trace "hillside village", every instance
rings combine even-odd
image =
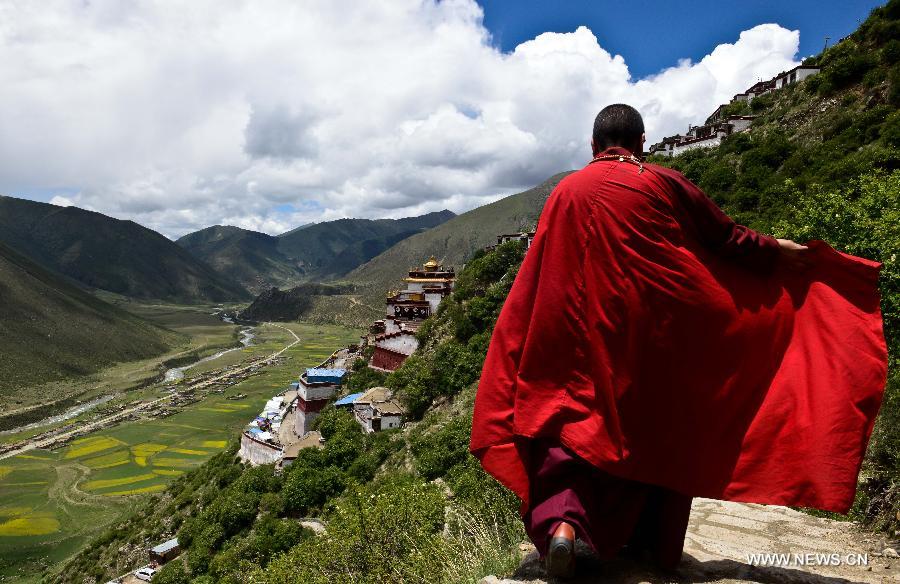
[[[730,135],[747,131],[755,116],[749,115],[753,110],[751,105],[754,99],[799,82],[820,72],[820,67],[801,64],[788,71],[783,71],[768,81],[759,81],[743,92],[735,95],[728,104],[721,104],[700,126],[690,126],[686,134],[678,134],[666,137],[649,148],[649,155],[674,156],[698,148],[708,148],[720,145],[722,139]]]
[[[257,417],[251,421],[242,433],[238,457],[251,465],[276,464],[280,469],[289,466],[303,448],[323,446],[325,440],[312,424],[323,409],[328,405],[349,410],[365,432],[369,433],[402,427],[405,412],[401,403],[387,387],[374,387],[362,392],[348,393],[343,389],[350,370],[357,358],[367,360],[367,368],[384,373],[395,371],[420,346],[415,334],[425,319],[437,312],[442,301],[453,291],[455,279],[454,267],[443,265],[433,255],[419,267],[411,267],[403,280],[406,285],[405,289],[388,291],[385,301],[385,317],[374,321],[358,343],[339,349],[317,366],[305,369],[288,389],[272,397]],[[508,241],[523,241],[527,251],[536,233],[532,231],[497,235],[497,244],[484,247],[486,252]]]

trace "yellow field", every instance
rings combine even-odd
[[[129,490],[118,491],[114,492],[104,493],[105,495],[114,496],[126,496],[131,495],[151,493],[163,491],[168,486],[165,484],[157,484],[146,487]]]
[[[146,474],[126,477],[115,479],[111,479],[87,481],[81,485],[81,488],[85,490],[93,490],[135,483],[157,478],[157,476],[153,473],[148,473]]]
[[[15,457],[20,459],[39,460],[54,460],[50,457],[46,457],[24,454],[20,454]]]
[[[0,536],[25,536],[46,535],[59,531],[60,525],[57,519],[50,513],[29,513],[4,522],[0,523]]]
[[[76,458],[80,457],[125,445],[125,443],[117,439],[107,436],[98,436],[94,437],[90,437],[74,440],[68,449],[64,457],[66,459]]]
[[[209,448],[218,448],[216,449],[225,448],[227,442],[223,440],[224,441],[203,441],[200,447]]]
[[[204,456],[210,453],[208,451],[180,448],[171,448],[167,451],[171,452],[189,455],[200,456]]]
[[[121,449],[110,453],[86,459],[82,463],[94,470],[109,468],[130,463],[130,458],[128,450]]]
[[[0,507],[0,518],[13,517],[25,514],[31,511],[31,507]]]
[[[147,458],[152,456],[168,448],[164,445],[152,443],[143,443],[131,447],[131,451],[134,456],[134,460],[136,465],[143,467],[147,467]]]

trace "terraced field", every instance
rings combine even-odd
[[[301,342],[286,352],[284,361],[266,368],[259,374],[226,389],[224,393],[207,395],[201,401],[179,408],[173,415],[131,421],[90,433],[54,450],[34,450],[0,461],[0,582],[37,582],[45,569],[51,570],[122,513],[136,496],[159,491],[172,479],[199,465],[237,439],[239,431],[261,408],[269,397],[288,386],[302,368],[317,364],[335,349],[358,340],[358,331],[333,326],[284,323],[301,338]],[[260,326],[258,345],[228,354],[250,359],[276,350],[293,339],[287,331],[271,326]],[[138,393],[145,398],[165,395],[160,388],[147,388]],[[239,400],[227,399],[240,394],[248,396]],[[200,374],[192,369],[188,375]]]

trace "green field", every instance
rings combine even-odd
[[[159,491],[173,478],[202,463],[237,437],[239,430],[257,414],[267,399],[285,388],[303,368],[317,364],[336,349],[358,340],[359,331],[335,326],[285,323],[302,341],[285,353],[285,359],[219,394],[211,394],[167,417],[141,419],[90,433],[52,451],[34,450],[0,462],[0,582],[37,582],[45,569],[53,569],[124,512],[135,496]],[[188,370],[188,377],[238,361],[273,352],[293,340],[288,331],[269,325],[257,327],[258,337],[254,346],[227,354],[222,360],[211,361],[198,368]],[[161,386],[151,386],[126,394],[129,401],[165,396]],[[239,400],[226,399],[236,394],[246,394],[246,398]]]

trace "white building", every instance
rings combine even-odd
[[[780,73],[774,80],[776,90],[791,84],[796,83],[816,74],[820,71],[820,67],[800,65],[788,71]]]
[[[667,137],[650,147],[649,153],[670,156],[674,156],[693,149],[718,146],[726,136],[745,131],[750,127],[753,116],[726,116],[725,113],[731,104],[742,101],[750,102],[755,98],[803,80],[820,72],[820,67],[800,65],[788,71],[780,73],[772,79],[755,83],[744,92],[734,96],[729,104],[720,105],[706,120],[703,126],[692,126],[686,135],[678,135]]]
[[[402,425],[404,411],[401,404],[394,398],[392,393],[387,387],[374,387],[365,392],[353,402],[353,413],[357,420],[366,432],[376,432],[387,429],[398,428]]]

